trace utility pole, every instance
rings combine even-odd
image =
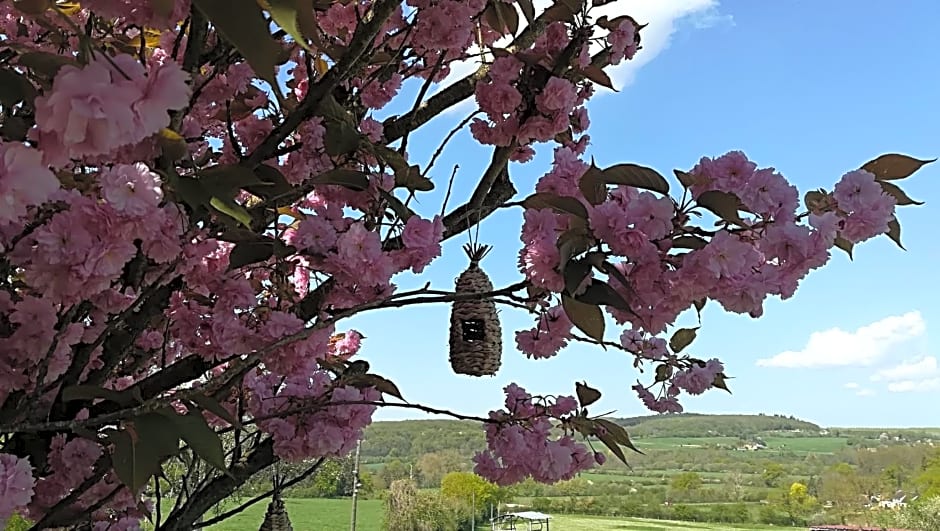
[[[357,519],[357,510],[358,490],[360,485],[359,474],[361,440],[357,441],[354,464],[353,477],[352,502],[351,519],[351,524],[350,531],[356,531]]]
[[[471,516],[471,531],[475,531],[475,520],[476,516],[475,507],[475,491],[471,491],[471,497],[472,501],[471,505],[472,509]]]

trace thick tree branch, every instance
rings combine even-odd
[[[312,115],[324,98],[361,67],[361,62],[369,57],[367,53],[371,48],[373,43],[388,19],[400,4],[399,0],[383,0],[373,5],[369,13],[369,20],[359,25],[342,58],[316,83],[310,86],[304,98],[296,108],[290,113],[284,119],[246,159],[251,166],[255,166],[268,159],[276,152],[281,143]]]
[[[383,123],[384,138],[389,142],[393,142],[404,136],[408,131],[419,127],[447,109],[472,96],[477,82],[485,77],[489,70],[489,65],[483,64],[474,72],[437,93],[417,108],[403,115],[386,119]],[[510,53],[520,50],[529,48],[546,29],[547,25],[544,13],[538,17],[519,34],[507,48]]]
[[[237,507],[210,519],[194,524],[193,528],[202,528],[219,523],[243,511],[249,507],[273,495],[276,489],[271,489],[266,492],[259,495],[243,503]],[[308,467],[305,471],[279,486],[282,490],[290,487],[304,480],[316,472],[325,461],[325,458],[319,458],[312,466]]]
[[[190,496],[180,510],[172,512],[164,523],[159,527],[157,531],[186,531],[194,529],[195,522],[211,508],[228,497],[254,475],[273,464],[276,458],[273,449],[273,441],[270,437],[258,444],[243,462],[234,464],[229,470],[229,474],[218,476],[197,492]]]

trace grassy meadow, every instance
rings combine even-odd
[[[551,522],[551,529],[559,531],[595,531],[599,530],[624,531],[760,531],[780,528],[759,525],[741,526],[688,522],[666,521],[632,518],[597,517],[574,515],[556,515]],[[287,499],[286,506],[295,531],[346,531],[350,528],[351,503],[350,499]],[[222,523],[206,528],[211,531],[255,531],[262,523],[267,504],[259,503]],[[360,500],[358,507],[357,531],[381,531],[383,509],[381,500]]]

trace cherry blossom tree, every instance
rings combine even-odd
[[[915,204],[896,184],[927,162],[904,155],[883,155],[838,178],[834,188],[801,194],[779,173],[736,152],[702,159],[695,167],[676,172],[678,194],[658,171],[633,162],[602,168],[587,159],[589,115],[586,105],[597,85],[611,87],[605,69],[641,54],[642,21],[596,14],[605,1],[558,0],[538,13],[530,0],[149,0],[0,0],[0,490],[0,522],[17,511],[41,528],[135,529],[148,518],[161,530],[193,529],[215,521],[202,519],[208,509],[278,461],[322,460],[348,454],[378,407],[406,407],[438,412],[432,406],[407,403],[393,382],[374,373],[358,354],[363,336],[341,324],[348,317],[377,309],[488,299],[534,315],[533,329],[515,332],[517,349],[533,358],[552,357],[573,340],[624,350],[652,369],[653,380],[633,387],[653,412],[681,411],[679,396],[727,388],[723,363],[684,355],[698,328],[674,329],[676,318],[713,300],[729,311],[759,317],[767,296],[791,297],[807,273],[826,264],[834,246],[851,254],[854,245],[883,234],[901,245],[896,206]],[[582,382],[572,395],[535,396],[513,384],[505,389],[505,408],[476,418],[485,427],[488,448],[474,457],[476,472],[503,486],[531,477],[544,483],[567,479],[605,459],[591,444],[605,444],[620,460],[632,445],[624,428],[586,413],[601,393]],[[441,254],[441,242],[479,225],[497,208],[523,208],[519,282],[483,293],[396,289],[395,275],[418,275]],[[413,210],[411,200],[441,184],[428,177],[434,161],[454,135],[447,136],[425,168],[412,162],[408,135],[466,99],[479,109],[462,124],[490,157],[469,198],[442,216]],[[530,163],[536,149],[553,149],[554,161],[529,197],[517,199],[509,166]],[[410,111],[379,121],[374,114],[397,98],[406,79],[421,85]],[[478,69],[428,97],[429,88],[449,76],[456,61],[478,60]],[[160,476],[185,467],[166,510]],[[621,330],[604,330],[608,318]]]

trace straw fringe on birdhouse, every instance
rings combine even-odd
[[[474,376],[495,375],[501,364],[502,342],[502,332],[496,307],[494,300],[460,300],[453,303],[450,320],[450,363],[455,373]],[[470,259],[470,265],[456,280],[456,293],[481,293],[493,291],[493,285],[486,273],[479,267],[479,263],[490,250],[489,246],[474,244],[466,244],[464,250]]]

